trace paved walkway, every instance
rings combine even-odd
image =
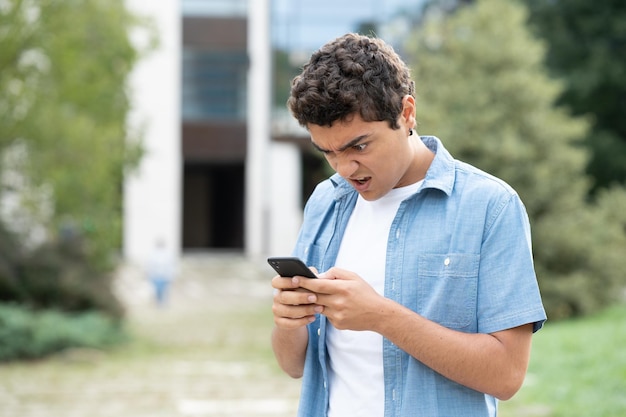
[[[155,307],[150,286],[138,268],[126,264],[118,270],[117,290],[128,308],[128,322],[137,336],[134,343],[111,352],[78,350],[41,361],[0,364],[0,417],[293,417],[296,412],[300,381],[291,379],[278,370],[269,346],[270,332],[272,327],[271,308],[272,290],[268,280],[274,275],[271,268],[263,262],[249,262],[236,253],[185,255],[181,264],[179,277],[174,283],[168,306],[162,310]]]
[[[267,363],[254,363],[244,357],[230,361],[215,361],[208,357],[201,360],[177,364],[175,372],[189,375],[195,381],[198,375],[204,375],[203,392],[210,392],[210,395],[194,395],[192,390],[177,400],[177,415],[197,417],[220,416],[255,417],[265,416],[282,417],[295,416],[300,383],[282,375],[276,375],[276,369],[269,370]],[[275,273],[264,261],[252,262],[237,253],[185,254],[181,261],[177,280],[173,284],[170,299],[166,311],[169,321],[193,321],[194,316],[209,314],[216,311],[237,313],[252,307],[262,305],[270,309],[272,289],[268,281]],[[152,289],[138,268],[127,265],[120,269],[118,281],[120,294],[134,319],[140,322],[155,314]],[[156,337],[177,337],[174,333],[162,334]],[[193,339],[193,335],[186,334],[182,337]],[[266,335],[269,345],[269,330]]]
[[[238,253],[226,252],[222,253],[191,253],[183,255],[179,265],[177,278],[172,287],[169,309],[176,311],[206,305],[209,301],[217,306],[229,307],[234,303],[246,303],[257,301],[267,301],[271,295],[271,288],[269,282],[274,273],[264,261],[254,262],[248,260]],[[120,298],[133,314],[146,307],[153,308],[152,288],[144,278],[141,269],[135,265],[122,265],[118,271],[117,291]]]

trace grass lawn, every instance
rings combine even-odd
[[[538,416],[563,417],[626,417],[626,305],[609,308],[600,314],[582,319],[559,322],[547,322],[544,328],[534,336],[532,356],[528,374],[525,384],[515,397],[509,401],[500,403],[500,415],[507,417]]]

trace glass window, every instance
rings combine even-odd
[[[273,104],[274,118],[287,120],[290,116],[287,112],[285,105],[290,89],[290,80],[301,71],[301,67],[308,59],[311,53],[327,42],[348,32],[354,32],[381,37],[394,46],[401,55],[401,47],[412,27],[418,22],[426,0],[311,0],[272,0],[271,23],[274,73],[273,88]]]
[[[182,81],[182,116],[184,120],[244,120],[246,113],[246,96],[247,56],[245,52],[227,51],[210,51],[185,48],[183,52]]]

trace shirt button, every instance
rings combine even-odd
[[[320,336],[321,334],[321,328],[318,328],[317,331],[317,335]]]
[[[444,265],[447,266],[450,264],[450,258],[446,258],[444,261]]]

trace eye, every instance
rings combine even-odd
[[[353,149],[359,152],[361,152],[365,150],[367,146],[367,144],[363,143],[359,144],[358,144],[354,146],[353,145]]]

